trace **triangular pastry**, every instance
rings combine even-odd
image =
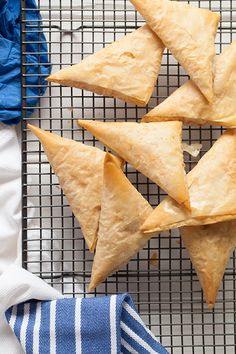
[[[92,146],[88,146],[78,142],[60,137],[59,136],[28,124],[28,126],[38,138],[42,144],[49,161],[53,169],[59,180],[60,185],[68,201],[75,216],[79,222],[86,242],[90,250],[94,252],[97,238],[98,224],[101,206],[101,193],[103,182],[103,168],[105,152]],[[118,164],[121,164],[121,159],[114,157]]]
[[[125,36],[94,54],[86,58],[78,64],[61,70],[58,72],[50,75],[47,79],[48,81],[91,91],[104,96],[111,96],[132,103],[143,106],[147,104],[151,96],[158,77],[160,67],[164,49],[163,43],[146,25]]]
[[[212,64],[215,53],[214,43],[219,20],[219,15],[208,10],[193,7],[190,5],[179,1],[157,0],[131,0],[131,2],[144,18],[150,27],[159,37],[167,48],[170,49],[174,56],[190,76],[208,101],[211,101],[213,96],[213,69]]]
[[[149,178],[158,185],[179,203],[184,205],[189,208],[189,197],[184,166],[182,144],[182,123],[178,122],[145,123],[141,124],[134,122],[123,122],[119,123],[108,122],[108,123],[85,120],[79,120],[79,125],[85,128],[93,134],[100,141]]]
[[[140,231],[140,227],[153,208],[149,204],[130,182],[126,177],[121,169],[116,164],[112,155],[107,154],[104,165],[104,181],[101,204],[101,211],[99,223],[98,238],[92,269],[91,282],[90,280],[89,291],[93,290],[99,284],[104,281],[107,277],[129,261],[137,252],[145,246],[150,237],[144,234]]]
[[[199,279],[207,304],[210,309],[214,307],[220,285],[229,259],[236,246],[236,220],[209,225],[188,227],[184,227],[180,230],[183,242],[188,252]]]
[[[145,233],[157,231],[162,231],[183,226],[211,224],[236,218],[236,130],[229,130],[222,135],[215,143],[212,147],[201,159],[198,163],[187,176],[190,197],[191,211],[178,205],[172,198],[168,197],[161,202],[147,219],[142,227]]]
[[[164,101],[144,116],[143,121],[147,122],[158,121],[180,120],[186,123],[220,125],[227,127],[236,127],[236,71],[236,40],[229,46],[219,55],[215,57],[214,68],[215,77],[214,82],[214,94],[212,103],[208,103],[193,82],[189,80],[172,94]]]

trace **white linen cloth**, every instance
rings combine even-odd
[[[1,204],[0,213],[0,275],[13,263],[20,264],[20,251],[19,253],[21,240],[20,234],[21,224],[21,180],[20,175],[21,167],[20,148],[15,128],[0,123],[0,206]],[[11,353],[21,353],[21,348],[9,327],[5,319],[5,315],[1,312],[0,317],[0,352]],[[0,294],[7,285],[1,282],[0,287]],[[4,298],[0,295],[0,303],[3,308],[4,306]]]
[[[59,298],[61,295],[43,281],[21,268],[21,156],[19,143],[15,127],[10,127],[0,123],[0,219],[0,353],[13,354],[22,354],[22,349],[6,321],[4,311],[11,306],[32,298],[47,300]]]
[[[0,274],[11,264],[16,261],[19,265],[21,261],[21,254],[20,250],[21,244],[20,232],[21,228],[21,159],[20,148],[17,136],[16,130],[14,127],[10,127],[0,123],[0,207]]]
[[[0,277],[0,353],[13,354],[19,354],[23,353],[22,348],[5,319],[5,310],[12,306],[31,299],[46,300],[53,300],[61,298],[63,296],[39,278],[15,264],[13,264],[7,268]]]

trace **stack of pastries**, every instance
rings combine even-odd
[[[81,63],[63,69],[49,76],[47,81],[91,91],[101,95],[107,95],[141,106],[146,105],[151,97],[159,73],[164,49],[168,48],[172,54],[188,73],[190,80],[186,82],[164,101],[145,115],[140,123],[131,122],[109,123],[86,120],[78,120],[79,126],[86,129],[115,154],[107,153],[97,148],[64,138],[30,125],[28,126],[40,140],[74,214],[80,224],[86,242],[91,252],[95,252],[89,291],[93,290],[111,274],[129,261],[147,242],[156,233],[175,228],[180,228],[180,234],[197,273],[209,308],[213,308],[222,279],[229,259],[236,246],[236,130],[236,45],[235,41],[219,55],[216,55],[214,43],[219,21],[219,15],[206,9],[196,8],[178,1],[160,0],[130,0],[146,21],[145,25],[83,60]],[[185,171],[182,144],[182,124],[207,124],[223,126],[228,128],[187,175]],[[130,182],[123,172],[123,166],[126,161],[163,189],[168,195],[154,210]]]

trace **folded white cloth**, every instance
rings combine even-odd
[[[21,263],[20,255],[21,237],[20,238],[21,220],[21,174],[20,176],[21,167],[20,148],[15,128],[0,123],[0,166],[1,170],[0,177],[0,226],[1,224],[0,233],[0,274],[14,262]],[[12,333],[5,319],[5,314],[0,314],[0,352],[4,352],[8,353],[17,354],[21,353],[21,349],[15,337]],[[0,285],[0,293],[6,285]],[[1,298],[0,303],[2,306],[2,300]]]
[[[24,353],[21,346],[7,323],[5,316],[5,311],[11,306],[31,299],[46,300],[53,300],[61,298],[63,296],[43,281],[19,266],[13,264],[4,271],[0,278],[0,353],[19,354]]]
[[[19,265],[21,262],[21,238],[20,236],[21,224],[21,159],[20,148],[15,128],[7,126],[1,123],[0,124],[0,170],[1,168],[0,177],[0,226],[0,274],[11,264],[17,260]]]

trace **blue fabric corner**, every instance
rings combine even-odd
[[[73,298],[67,298],[50,301],[31,301],[14,306],[6,312],[6,318],[12,330],[15,334],[27,354],[32,354],[34,346],[37,342],[38,352],[41,354],[49,354],[56,351],[57,354],[73,354],[77,353],[86,354],[118,354],[122,353],[157,354],[168,354],[168,352],[157,340],[144,324],[138,314],[131,298],[128,294],[122,294],[102,297],[77,299]]]
[[[20,19],[20,0],[0,0],[0,47],[1,51],[0,60],[0,121],[9,124],[17,124],[21,118],[21,64]],[[26,26],[30,25],[29,31],[25,36],[25,42],[31,42],[26,44],[26,50],[27,54],[24,56],[26,63],[26,74],[30,74],[26,79],[26,94],[27,98],[25,103],[29,108],[27,111],[27,116],[31,115],[35,106],[38,104],[39,96],[43,95],[46,89],[47,83],[44,78],[50,74],[51,66],[48,59],[46,39],[41,28],[41,17],[36,5],[35,0],[26,0],[26,8],[30,10],[25,11]],[[38,63],[42,63],[39,71]],[[40,53],[35,55],[34,51]],[[39,85],[39,87],[34,87],[34,85]]]

